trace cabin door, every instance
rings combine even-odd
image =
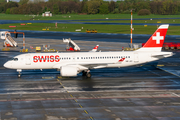
[[[26,63],[26,65],[31,65],[31,59],[30,55],[26,55],[25,61]]]
[[[139,62],[139,60],[138,53],[134,53],[134,62],[137,62],[135,63]]]

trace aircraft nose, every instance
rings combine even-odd
[[[11,63],[7,62],[3,65],[5,68],[11,68]]]

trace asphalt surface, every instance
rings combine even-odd
[[[179,65],[180,55],[179,51],[177,51],[175,56],[158,61],[158,67],[148,65],[123,68],[101,69],[91,70],[92,78],[88,79],[81,76],[81,74],[73,78],[63,78],[59,75],[59,71],[53,70],[24,70],[22,73],[22,78],[17,78],[17,74],[16,70],[5,69],[2,65],[11,57],[20,53],[18,52],[0,52],[0,100],[0,120],[73,120],[144,120],[180,119],[180,76],[176,73],[180,73],[180,69]]]
[[[21,30],[17,30],[17,32],[24,32],[26,38],[34,38],[47,39],[51,39],[62,40],[64,38],[66,39],[71,38],[72,40],[89,41],[107,42],[116,42],[120,43],[121,42],[130,43],[130,34],[120,34],[102,33],[87,33],[69,32],[62,32],[44,31],[35,31]],[[137,34],[133,34],[133,43],[145,43],[151,36],[152,35]],[[165,42],[174,42],[178,43],[180,40],[180,35],[166,35]],[[13,32],[13,30],[0,29],[0,31],[9,31]],[[22,35],[20,34],[17,36],[20,38],[22,38]],[[151,32],[150,34],[152,34]],[[12,35],[13,37],[13,34]]]
[[[105,25],[103,24],[108,25],[131,25],[131,23],[116,23],[102,22],[104,23],[100,22],[87,22],[90,21],[107,21],[111,20],[109,21],[117,20],[121,21],[122,20],[131,20],[129,19],[95,19],[91,20],[0,20],[0,24],[4,24],[19,23],[57,23],[55,22],[62,24],[94,24]],[[133,23],[133,25],[150,25],[154,26],[161,25],[161,23]],[[180,19],[180,18],[146,18],[144,19],[132,19],[135,20],[149,20],[152,19],[150,20],[154,19],[152,20],[167,19]],[[169,24],[171,26],[180,26],[180,24],[176,23],[166,23]]]
[[[14,56],[23,53],[17,52],[22,45],[20,44],[18,48],[10,48],[11,51],[6,52],[2,51],[0,53],[0,120],[76,120],[161,120],[172,119],[176,120],[180,119],[180,51],[174,51],[175,55],[174,56],[157,61],[157,66],[151,64],[121,68],[115,68],[91,70],[92,78],[87,79],[80,74],[76,77],[70,78],[63,78],[59,75],[59,71],[53,70],[23,70],[21,79],[17,77],[18,73],[14,70],[4,68],[3,64],[8,60]],[[104,51],[109,49],[112,50],[121,50],[122,46],[127,45],[125,41],[120,42],[113,42],[109,40],[118,39],[119,35],[109,35],[101,36],[101,34],[78,34],[70,33],[60,34],[50,33],[50,37],[54,36],[56,39],[44,39],[32,38],[37,35],[30,32],[33,36],[26,39],[27,47],[45,44],[51,44],[52,48],[64,49],[66,45],[64,44],[62,43],[62,39],[57,40],[59,36],[67,38],[68,36],[74,38],[76,43],[84,50],[90,50],[94,45],[98,44],[102,47],[100,49]],[[21,43],[22,42],[19,38],[15,40]],[[136,38],[141,40],[144,36]],[[41,35],[45,37],[49,35],[43,34]],[[97,40],[90,41],[94,38]],[[125,37],[125,40],[130,40]],[[64,45],[56,45],[58,44],[63,44]]]

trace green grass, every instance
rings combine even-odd
[[[49,28],[50,31],[54,31],[71,32],[75,32],[76,29],[80,29],[83,27],[82,31],[80,32],[86,32],[86,29],[97,29],[99,34],[100,33],[121,33],[130,34],[130,26],[128,25],[107,25],[79,24],[58,24],[58,28],[55,28],[55,24],[51,23],[35,23],[28,25],[22,26],[19,23],[15,24],[0,24],[0,28],[3,29],[8,29],[27,30],[31,30],[42,31],[42,29]],[[0,19],[3,20],[52,20],[80,20],[78,21],[85,20],[104,19],[104,21],[87,21],[90,22],[100,22],[119,23],[130,23],[130,20],[110,20],[106,21],[106,18],[111,19],[130,19],[130,14],[109,14],[103,15],[99,14],[93,15],[81,15],[71,14],[55,15],[52,17],[42,17],[41,15],[33,17],[32,15],[18,15],[4,14],[0,14]],[[162,22],[160,23],[180,23],[180,19],[167,19],[153,20],[153,18],[180,18],[180,16],[178,15],[153,15],[153,14],[146,16],[138,16],[137,14],[133,14],[133,18],[135,19],[142,18],[147,18],[150,20],[133,20],[133,23],[156,23],[160,21]],[[134,29],[133,33],[136,34],[153,34],[153,32],[158,28],[155,26],[149,26],[145,27],[142,25],[133,25]],[[179,35],[180,31],[179,26],[170,26],[168,31],[167,34],[170,35]],[[9,28],[10,25],[14,25],[18,27],[16,28]]]
[[[54,31],[71,32],[77,32],[74,30],[79,29],[83,28],[81,32],[86,32],[86,29],[97,29],[98,33],[117,33],[130,34],[130,26],[128,25],[102,25],[84,24],[58,24],[58,28],[55,28],[55,24],[51,23],[31,23],[33,24],[23,26],[17,23],[15,24],[1,24],[0,27],[2,29],[10,29],[15,30],[13,29],[22,30],[29,30],[42,31],[42,29],[49,28],[49,31]],[[133,25],[134,29],[133,34],[153,34],[157,28],[156,26],[149,26],[145,27],[142,25]],[[168,31],[167,34],[168,35],[179,35],[180,31],[179,26],[170,26]],[[15,28],[9,28],[9,26],[15,26],[13,25],[18,26]]]
[[[54,15],[51,17],[42,17],[41,14],[37,16],[35,16],[34,19],[32,15],[23,15],[7,14],[2,14],[1,12],[0,16],[0,20],[33,20],[31,19],[38,20],[84,20],[101,19],[107,19],[105,18],[112,19],[130,19],[130,14],[107,14],[103,15],[101,14],[89,15],[85,15],[69,14]],[[153,15],[153,14],[145,16],[138,16],[137,14],[133,14],[133,18],[135,19],[142,18],[180,18],[180,15]]]
[[[22,15],[8,14],[2,14],[1,12],[0,16],[0,20],[28,20],[32,19],[32,16],[30,15]]]

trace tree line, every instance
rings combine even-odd
[[[0,0],[0,13],[13,14],[41,14],[46,11],[50,11],[54,14],[103,14],[114,13],[112,14],[123,13],[130,13],[130,10],[133,9],[133,12],[138,13],[141,9],[145,9],[149,10],[151,14],[167,15],[172,14],[180,14],[180,1],[178,0],[135,0],[113,1],[93,0],[82,0],[84,1],[76,0],[49,0],[46,2],[43,0],[32,0],[34,1],[26,0],[21,0],[18,2],[12,2],[12,1],[8,3],[4,2],[7,0]]]

